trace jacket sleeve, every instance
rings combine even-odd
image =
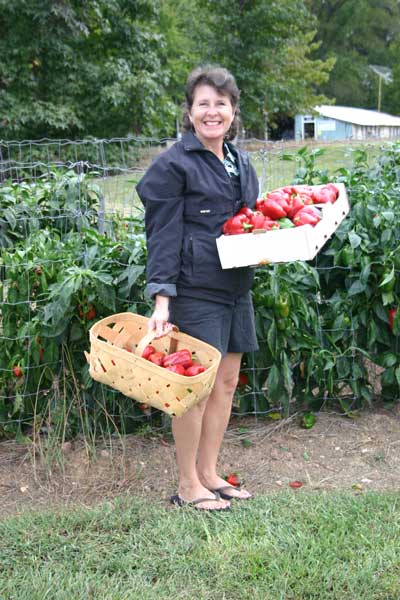
[[[147,284],[146,288],[149,295],[176,296],[176,283],[180,269],[183,234],[183,221],[184,199],[183,193],[185,182],[184,171],[168,156],[161,155],[148,169],[136,188],[140,198],[145,208],[145,223],[147,246],[147,263],[146,268]]]

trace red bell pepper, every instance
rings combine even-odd
[[[290,195],[285,192],[281,190],[275,190],[267,194],[266,199],[269,200],[273,200],[277,202],[285,211],[285,212],[289,209],[289,205]]]
[[[301,210],[305,213],[307,213],[318,218],[320,220],[322,217],[321,209],[313,205],[305,205]]]
[[[155,353],[156,351],[154,347],[150,345],[147,345],[144,349],[142,354],[142,358],[148,359],[149,358],[151,354]]]
[[[314,226],[319,222],[320,218],[320,217],[317,216],[310,213],[306,211],[304,211],[304,208],[297,212],[294,218],[293,217],[293,222],[295,226],[300,226],[308,224]]]
[[[298,210],[299,210],[304,206],[310,206],[314,203],[312,197],[307,194],[303,194],[297,193],[292,196],[290,200],[290,206],[287,215],[289,219],[293,219]]]
[[[294,186],[286,186],[278,189],[281,190],[285,193],[289,195],[289,196],[294,193]]]
[[[248,206],[244,206],[235,214],[243,214],[248,217],[251,218],[253,214],[254,211],[249,207]]]
[[[254,211],[252,215],[248,218],[250,218],[250,222],[253,226],[253,230],[258,229],[263,229],[263,226],[266,218],[261,211]]]
[[[181,375],[185,375],[185,368],[183,365],[177,364],[175,365],[167,366],[166,369],[170,371]]]
[[[203,365],[197,364],[195,365],[189,366],[189,367],[185,369],[185,375],[188,376],[194,376],[199,374],[205,371],[206,369]]]
[[[238,378],[238,384],[242,386],[248,385],[249,383],[249,378],[247,374],[243,372],[240,372]]]
[[[304,184],[300,184],[298,185],[292,186],[292,193],[295,194],[299,194],[309,196],[311,199],[313,196],[314,190],[311,186]]]
[[[338,189],[332,184],[328,184],[319,189],[313,191],[313,201],[315,204],[322,203],[334,203],[339,193]]]
[[[187,349],[182,349],[178,351],[170,354],[166,356],[163,362],[163,367],[168,367],[176,365],[181,365],[185,368],[190,367],[193,363],[191,351]]]
[[[163,366],[163,362],[165,357],[165,353],[163,352],[155,352],[151,354],[150,353],[148,360],[154,364],[158,365],[159,366]]]
[[[290,206],[287,215],[288,218],[293,219],[293,218],[300,209],[304,207],[305,203],[305,197],[299,194],[295,194],[297,195],[292,196],[290,202]],[[310,203],[312,203],[312,199],[310,197]]]
[[[388,315],[389,321],[389,327],[392,332],[393,332],[394,321],[397,311],[396,307],[392,309],[389,309]]]
[[[238,478],[236,473],[230,473],[226,478],[227,483],[233,486],[234,487],[240,487],[240,482]]]
[[[334,198],[333,203],[335,199],[336,200],[339,195],[339,191],[337,187],[333,184],[331,183],[329,183],[325,185],[324,189],[329,190]]]
[[[261,199],[257,201],[256,206],[257,210],[261,211],[264,215],[274,220],[281,218],[286,217],[286,211],[276,200],[272,199]]]
[[[280,229],[280,225],[278,221],[274,221],[267,219],[266,220],[264,224],[263,229],[267,231],[277,230]]]
[[[236,214],[225,222],[223,226],[222,231],[224,235],[230,235],[241,234],[249,232],[254,226],[250,223],[249,224],[249,219],[246,215],[242,214]]]

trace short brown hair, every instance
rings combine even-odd
[[[229,97],[235,111],[235,115],[230,128],[226,135],[227,140],[231,140],[238,134],[240,123],[239,114],[240,110],[239,107],[240,91],[233,75],[225,68],[219,66],[209,65],[196,67],[189,75],[186,83],[185,98],[185,102],[183,118],[183,130],[188,131],[192,129],[192,125],[189,118],[189,113],[193,104],[196,87],[200,85],[208,85],[216,89],[218,93]]]

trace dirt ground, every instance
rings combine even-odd
[[[301,429],[297,415],[283,421],[276,421],[266,418],[233,418],[226,434],[220,458],[220,473],[226,476],[234,471],[246,487],[256,495],[287,488],[292,481],[300,481],[304,490],[354,490],[358,493],[368,490],[400,490],[400,403],[363,412],[351,419],[332,413],[319,413],[313,429]],[[131,435],[122,440],[98,444],[94,455],[82,440],[64,443],[55,464],[44,451],[33,452],[32,447],[9,441],[0,442],[0,481],[1,517],[17,514],[25,510],[39,510],[79,505],[92,506],[102,501],[124,495],[140,496],[167,506],[169,496],[176,492],[177,472],[174,457],[174,446],[170,435],[152,431],[142,435]]]

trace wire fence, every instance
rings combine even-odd
[[[3,212],[0,216],[0,240],[2,248],[0,267],[0,346],[2,358],[0,362],[0,427],[5,432],[32,425],[34,415],[46,409],[70,411],[62,402],[62,396],[80,394],[82,405],[90,412],[107,412],[108,417],[119,424],[124,418],[132,421],[143,420],[143,412],[132,410],[132,402],[98,384],[91,394],[85,392],[84,364],[79,376],[65,384],[65,374],[71,374],[74,351],[79,353],[87,341],[84,337],[91,319],[87,317],[96,296],[109,311],[126,310],[148,314],[150,306],[143,293],[145,249],[142,221],[143,210],[134,188],[152,160],[176,140],[126,137],[103,140],[93,139],[79,141],[63,140],[0,141],[0,188]],[[294,158],[301,145],[287,142],[275,143],[259,140],[241,140],[238,145],[247,150],[258,175],[261,192],[291,183],[300,163]],[[271,365],[261,364],[254,354],[248,354],[244,370],[248,377],[234,408],[234,414],[264,415],[282,407],[265,399],[265,390],[254,382],[267,379]],[[330,172],[351,166],[355,144],[325,144],[325,155],[315,155],[315,165]],[[350,346],[356,346],[353,317],[350,311],[347,327]],[[312,300],[317,315],[321,309],[316,286]],[[76,318],[79,323],[72,324],[66,338],[65,323]],[[30,238],[30,247],[25,249],[21,241]],[[373,154],[377,147],[370,143],[367,151]],[[81,304],[71,306],[71,297],[78,299]],[[65,284],[60,284],[60,272],[65,274]],[[321,329],[319,333],[322,347],[325,332]],[[19,376],[16,367],[23,369],[23,376]],[[316,263],[315,267],[322,271],[325,267]],[[268,339],[260,339],[260,345],[266,344]],[[10,387],[10,377],[17,383]],[[76,384],[80,376],[83,384]],[[46,346],[40,336],[46,337]]]

